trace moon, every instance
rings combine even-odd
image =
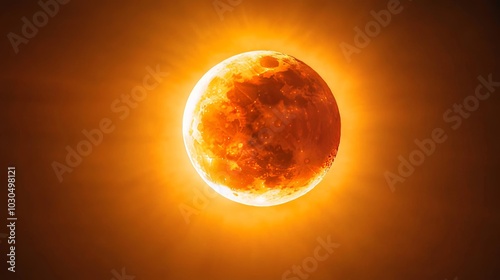
[[[255,206],[272,206],[288,202],[303,195],[315,187],[323,178],[331,166],[337,154],[340,138],[340,115],[336,101],[326,82],[310,67],[303,62],[289,55],[273,51],[262,51],[243,52],[221,62],[208,71],[199,81],[191,92],[186,105],[183,118],[183,136],[186,149],[190,159],[197,172],[207,184],[219,194],[235,202]]]

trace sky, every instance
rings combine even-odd
[[[492,1],[309,1],[211,0],[189,1],[58,1],[5,1],[0,4],[0,105],[0,168],[15,167],[15,272],[8,271],[9,237],[7,172],[1,193],[0,268],[1,279],[110,279],[123,280],[188,279],[218,280],[275,279],[498,279],[500,255],[499,182],[499,135],[498,108],[500,104],[499,31],[498,5]],[[182,139],[182,116],[188,96],[199,79],[212,67],[232,55],[254,50],[273,50],[296,57],[313,68],[329,86],[337,102],[342,120],[341,137],[337,158],[322,182],[304,196],[281,206],[255,207],[235,203],[211,191],[191,164]]]

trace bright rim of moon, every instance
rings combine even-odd
[[[340,117],[337,105],[333,95],[328,86],[314,70],[301,61],[291,56],[273,51],[252,51],[233,56],[223,61],[208,71],[195,86],[189,97],[185,108],[183,120],[183,135],[185,146],[193,166],[206,183],[218,193],[233,201],[252,206],[270,206],[285,203],[304,195],[320,182],[331,166],[336,155],[340,139]]]

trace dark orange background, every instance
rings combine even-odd
[[[10,32],[20,33],[23,16],[30,17],[41,8],[34,2],[3,1],[1,7],[0,43],[1,169],[13,164],[17,170],[17,278],[1,279],[113,279],[111,271],[123,268],[137,280],[170,279],[281,279],[283,272],[310,256],[317,245],[316,237],[328,237],[342,245],[310,275],[312,279],[500,279],[498,175],[499,139],[498,109],[500,88],[455,131],[443,119],[441,114],[474,92],[479,74],[499,81],[499,8],[489,1],[400,1],[404,9],[348,64],[339,46],[342,41],[353,45],[356,26],[363,28],[372,18],[369,11],[385,9],[388,1],[244,1],[220,20],[211,1],[71,1],[15,54],[6,36]],[[178,206],[192,206],[196,191],[203,192],[205,185],[193,168],[184,148],[181,130],[183,109],[191,90],[204,73],[220,61],[238,53],[266,48],[295,56],[315,69],[331,87],[339,106],[343,128],[338,156],[326,178],[313,191],[290,203],[266,209],[236,204],[217,195],[186,224]],[[412,141],[430,137],[432,129],[442,127],[449,137],[404,183],[398,184],[392,193],[383,175],[385,171],[397,172],[399,154],[405,157],[417,147]],[[102,118],[110,118],[116,128],[60,183],[50,165],[55,161],[63,163],[68,145],[74,148],[84,137],[81,131],[97,128]],[[110,103],[143,82],[147,65],[170,73],[123,121],[110,108]],[[6,241],[0,243],[0,274],[6,272]],[[0,193],[0,221],[5,221],[6,182]]]

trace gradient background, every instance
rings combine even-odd
[[[341,246],[310,275],[310,279],[500,279],[499,160],[499,89],[455,131],[441,118],[444,112],[474,92],[478,76],[493,73],[493,80],[500,81],[499,6],[487,1],[401,1],[404,8],[360,54],[354,54],[348,64],[338,46],[342,41],[353,45],[354,27],[362,27],[373,18],[369,11],[385,9],[388,1],[244,1],[220,19],[210,1],[70,1],[15,54],[6,36],[10,32],[20,33],[23,15],[29,18],[40,9],[35,1],[8,1],[1,3],[0,54],[1,150],[0,167],[17,166],[17,278],[10,273],[0,279],[110,279],[123,267],[138,280],[171,279],[281,279],[282,273],[312,254],[318,238],[329,236]],[[339,153],[330,172],[314,190],[293,202],[267,209],[236,204],[221,197],[208,198],[208,204],[186,223],[178,208],[182,205],[192,206],[196,191],[203,192],[205,185],[192,166],[184,148],[181,130],[183,108],[191,90],[205,72],[224,59],[244,51],[270,49],[293,55],[313,67],[332,88],[340,109],[343,127]],[[429,137],[434,128],[443,127],[449,138],[393,193],[384,179],[384,171],[396,172],[399,154],[405,157],[416,147],[412,141]],[[51,166],[53,161],[64,162],[68,145],[74,148],[84,137],[81,131],[97,128],[101,118],[111,118],[116,127],[60,184]],[[148,65],[171,73],[124,121],[110,109],[110,103],[141,83]],[[7,242],[0,238],[0,276],[6,272]],[[7,186],[5,174],[5,187],[0,188],[0,206],[6,210]],[[1,210],[0,221],[4,224],[7,211]]]

